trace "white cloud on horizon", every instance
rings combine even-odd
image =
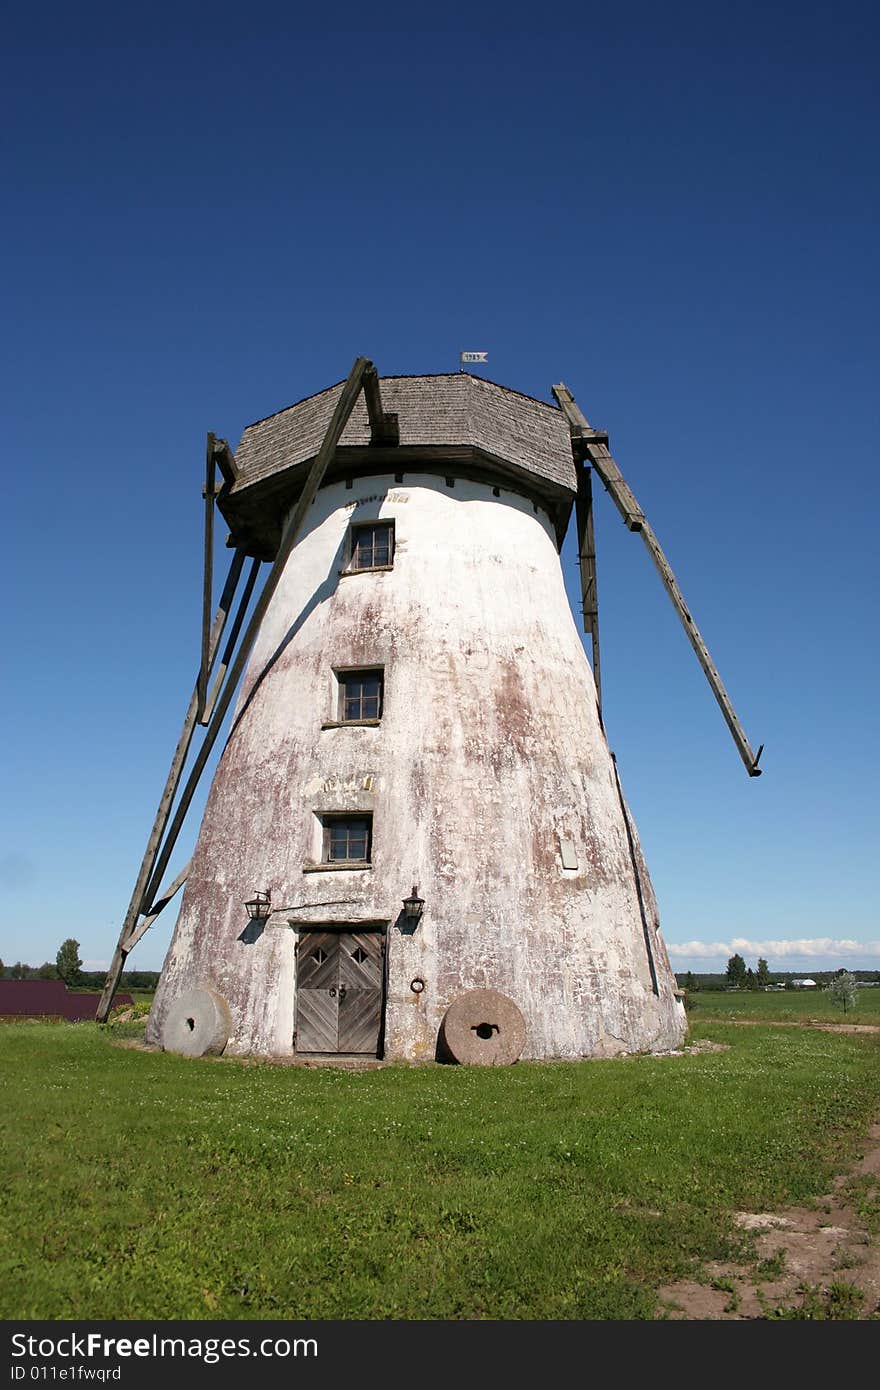
[[[814,938],[779,940],[753,940],[735,937],[726,942],[710,942],[694,941],[682,943],[665,942],[670,957],[687,957],[706,960],[716,959],[726,962],[734,954],[767,958],[769,964],[775,959],[801,958],[808,959],[829,958],[832,965],[839,958],[872,960],[880,960],[880,941],[863,942],[850,939]]]

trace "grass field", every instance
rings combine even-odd
[[[776,1021],[804,1021],[812,1019],[822,1022],[880,1024],[880,987],[861,988],[856,992],[855,1004],[844,1014],[842,1008],[834,1004],[830,994],[820,989],[771,992],[753,991],[730,992],[698,991],[690,994],[691,1022],[701,1019]]]
[[[730,1044],[728,1052],[493,1069],[388,1067],[363,1073],[181,1058],[114,1046],[111,1031],[80,1025],[20,1024],[0,1027],[4,1212],[0,1242],[0,1316],[7,1318],[420,1318],[639,1319],[654,1316],[657,1285],[743,1246],[730,1213],[807,1200],[825,1190],[830,1174],[853,1155],[880,1103],[880,1049],[874,1035],[833,1035],[815,1030],[697,1024],[693,1032]]]

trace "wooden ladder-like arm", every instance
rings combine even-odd
[[[764,745],[754,754],[702,636],[689,610],[675,577],[656,536],[609,450],[607,435],[591,428],[567,387],[561,383],[552,388],[554,396],[567,419],[575,452],[597,472],[629,530],[640,534],[704,672],[749,775],[754,777],[762,774],[758,764]]]

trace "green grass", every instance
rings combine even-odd
[[[731,1213],[807,1201],[826,1191],[830,1174],[852,1157],[880,1105],[880,1045],[872,1035],[832,1035],[811,1030],[697,1025],[694,1032],[730,1044],[729,1052],[496,1069],[392,1066],[364,1073],[197,1060],[114,1047],[114,1032],[81,1025],[22,1024],[0,1028],[4,1197],[0,1257],[0,1317],[28,1319],[90,1318],[641,1319],[655,1315],[657,1286],[745,1249]]]
[[[798,1303],[791,1305],[784,1305],[768,1311],[768,1318],[790,1320],[858,1320],[864,1316],[865,1294],[857,1285],[844,1281],[831,1282],[827,1289],[814,1285],[801,1285],[797,1291]]]
[[[690,994],[690,1021],[714,1019],[803,1022],[809,1019],[825,1022],[880,1025],[880,987],[858,989],[854,1007],[849,1008],[845,1014],[840,1006],[835,1006],[830,995],[819,989],[774,992],[750,991],[731,992],[697,991]]]

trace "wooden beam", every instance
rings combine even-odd
[[[127,956],[188,879],[192,861],[188,861],[186,865],[171,884],[163,892],[151,908],[149,913],[138,923],[127,939],[126,952]]]
[[[554,396],[567,418],[574,447],[583,458],[595,467],[627,526],[632,531],[640,531],[645,521],[644,515],[635,497],[629,488],[607,448],[607,434],[592,429],[565,385],[561,383],[552,388]],[[598,457],[598,463],[594,457],[594,450]]]
[[[382,408],[379,379],[375,366],[371,366],[364,374],[364,392],[371,432],[371,446],[395,446],[399,444],[399,422],[397,413],[385,413]]]
[[[204,492],[205,505],[202,628],[201,660],[197,684],[197,701],[199,718],[204,710],[207,695],[208,665],[210,658],[210,643],[213,588],[214,513],[215,497],[214,487],[216,467],[215,460],[216,438],[210,431],[207,435],[206,454],[206,478]]]
[[[234,453],[225,439],[215,439],[215,457],[226,487],[232,487],[238,478],[239,472]]]
[[[231,699],[241,677],[270,602],[280,581],[286,564],[340,437],[361,391],[365,372],[372,364],[365,358],[358,356],[342,389],[321,447],[313,463],[302,492],[286,523],[277,554],[247,627],[223,689],[219,696],[202,744],[182,793],[148,886],[147,899],[157,891],[202,772],[218,735]]]
[[[578,462],[577,469],[578,488],[576,502],[576,513],[584,631],[591,637],[593,675],[599,712],[601,720],[601,683],[598,612],[597,578],[592,496],[591,471],[587,465]]]
[[[198,722],[207,727],[231,661],[244,617],[247,610],[262,561],[258,558],[254,558],[240,599],[239,604],[214,681],[206,706]]]
[[[560,383],[552,388],[554,396],[567,418],[574,444],[582,448],[584,457],[599,475],[629,529],[639,532],[678,615],[711,688],[749,775],[758,777],[761,773],[758,763],[763,746],[754,754],[702,636],[688,608],[674,575],[656,536],[610,453],[606,443],[600,441],[608,437],[592,429],[565,385]]]
[[[128,941],[143,910],[145,901],[151,902],[153,897],[146,898],[145,891],[156,860],[160,842],[166,826],[196,725],[198,712],[198,691],[196,687],[191,697],[141,865],[96,1013],[97,1022],[106,1021],[129,948]],[[237,549],[231,560],[229,571],[211,631],[209,670],[216,654],[245,559],[244,550]]]

